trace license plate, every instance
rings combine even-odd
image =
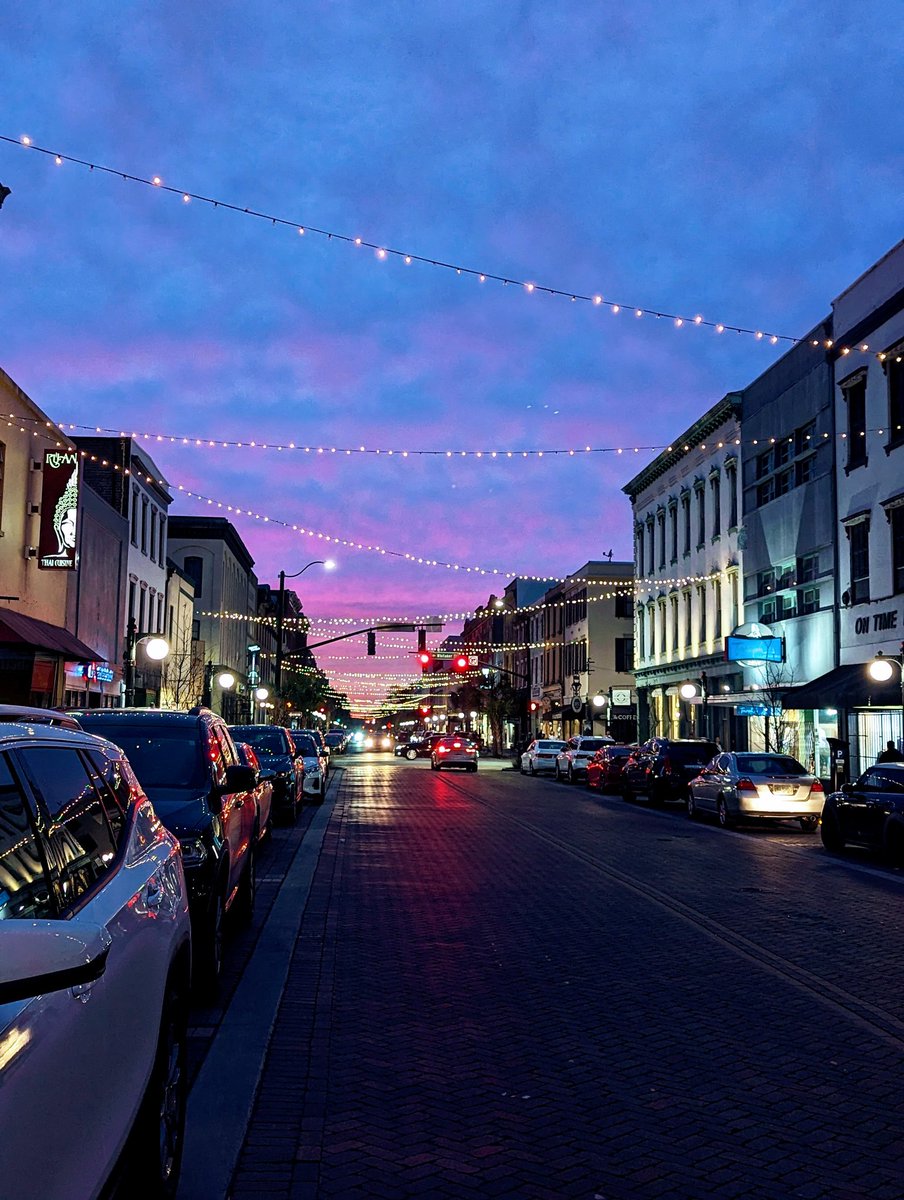
[[[793,795],[796,790],[793,786],[787,785],[772,785],[771,790],[773,794],[784,795]]]

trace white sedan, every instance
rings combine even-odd
[[[318,803],[322,800],[325,790],[327,775],[327,762],[319,752],[319,747],[309,733],[296,732],[292,734],[296,749],[296,758],[303,762],[304,769],[303,794],[315,797]]]
[[[123,1195],[174,1196],[181,1158],[187,1087],[187,1010],[190,981],[190,926],[186,886],[178,841],[162,825],[119,749],[89,734],[46,726],[0,723],[0,1126],[4,1131],[1,1194],[23,1200],[92,1200],[101,1194],[125,1149]],[[86,1101],[86,1070],[101,1083]]]
[[[564,748],[565,742],[561,740],[547,739],[534,739],[522,754],[520,762],[520,773],[534,775],[544,771],[555,772],[556,755]]]

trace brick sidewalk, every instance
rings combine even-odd
[[[345,771],[315,876],[231,1193],[233,1200],[386,1197],[653,1200],[657,1197],[856,1200],[900,1197],[901,1048],[830,1009],[820,1011],[811,994],[655,905],[470,798],[456,780],[412,770],[356,765]],[[519,783],[487,775],[472,788],[516,793]],[[569,804],[572,793],[549,791],[550,803]]]

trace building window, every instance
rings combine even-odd
[[[155,560],[157,545],[157,524],[158,516],[157,509],[152,505],[150,515],[150,526],[149,555],[152,561]]]
[[[816,425],[815,421],[810,421],[806,425],[802,426],[795,431],[795,454],[800,455],[804,454],[812,448],[812,439],[814,438],[816,430]]]
[[[814,455],[810,455],[795,464],[795,484],[798,485],[808,482],[813,478],[813,472],[815,461]]]
[[[678,554],[678,519],[677,502],[671,501],[669,508],[670,540],[670,559],[671,563],[677,562]]]
[[[681,498],[683,527],[684,531],[684,547],[683,552],[685,556],[689,555],[691,550],[691,500],[689,492],[685,492]]]
[[[658,604],[657,620],[658,622],[658,652],[661,659],[665,656],[666,644],[666,608],[665,601],[661,600]]]
[[[651,514],[647,519],[647,571],[650,576],[654,574],[655,567],[654,520]]]
[[[797,594],[797,612],[802,615],[817,612],[819,609],[819,598],[820,592],[818,587],[807,587],[799,590]]]
[[[777,620],[777,607],[776,600],[774,597],[761,603],[759,607],[759,619],[761,623],[770,624]]]
[[[888,449],[904,443],[904,362],[902,362],[903,347],[886,360],[888,396],[888,412],[889,434]]]
[[[847,430],[848,452],[846,470],[848,471],[867,464],[866,429],[866,372],[842,388],[847,408]]]
[[[636,613],[636,625],[638,641],[638,648],[639,660],[642,661],[645,657],[645,612],[643,607],[638,607]]]
[[[631,672],[634,668],[634,642],[632,637],[617,637],[615,640],[615,670],[618,672]]]
[[[615,618],[632,618],[634,614],[633,601],[631,594],[624,594],[622,595],[617,595],[615,599]]]
[[[683,599],[683,611],[684,629],[683,644],[685,648],[690,648],[692,641],[692,612],[691,593],[689,589],[682,593]]]
[[[770,502],[775,496],[775,480],[773,476],[757,486],[757,506],[760,507]]]
[[[676,593],[670,596],[671,634],[671,645],[673,652],[677,652],[679,647],[679,614],[678,595]]]
[[[850,550],[851,602],[855,604],[868,601],[870,597],[869,586],[869,521],[863,520],[848,527]]]
[[[701,646],[707,642],[707,610],[705,588],[704,584],[697,587],[698,619],[698,624],[699,642]]]
[[[792,443],[791,439],[783,439],[775,444],[773,452],[773,463],[776,470],[785,465],[789,462],[791,457]]]
[[[159,524],[159,534],[158,563],[164,566],[166,559],[166,519],[161,512]]]
[[[131,494],[131,544],[137,547],[139,543],[139,515],[140,511],[139,502],[140,496],[138,488],[134,487]]]
[[[904,592],[904,504],[891,509],[889,514],[891,531],[892,566],[893,591],[896,595]]]
[[[733,461],[726,466],[726,481],[729,493],[729,529],[736,529],[738,525],[738,504],[737,471]]]
[[[729,631],[734,630],[739,623],[738,606],[739,572],[736,570],[729,572],[728,576],[729,590]]]
[[[774,569],[771,567],[757,573],[757,595],[760,596],[773,593],[775,591],[776,581]]]
[[[720,579],[713,579],[713,596],[714,612],[713,635],[716,640],[722,637],[722,585]]]
[[[147,554],[148,550],[148,529],[149,501],[146,497],[142,497],[141,522],[141,550],[143,554]]]
[[[2,527],[3,494],[5,454],[6,448],[4,443],[0,442],[0,527]]]
[[[819,556],[817,552],[797,557],[796,576],[798,583],[804,583],[811,582],[817,579],[819,571]]]
[[[141,587],[139,597],[139,609],[138,624],[139,632],[143,633],[147,630],[146,619],[146,609],[147,593],[146,588]]]
[[[712,528],[711,535],[713,539],[719,537],[721,533],[721,483],[719,474],[715,474],[711,478],[712,510]]]
[[[137,592],[137,585],[135,580],[131,580],[129,584],[129,604],[128,615],[131,620],[137,620],[136,606]]]
[[[772,469],[772,450],[767,450],[757,456],[756,463],[756,479],[761,480],[767,477],[770,473]]]
[[[659,555],[659,566],[661,570],[665,567],[666,557],[666,547],[665,543],[666,539],[665,516],[665,512],[661,509],[657,515],[657,520],[659,535],[660,554]]]
[[[195,593],[196,598],[201,596],[203,589],[203,559],[199,556],[186,556],[183,565],[183,569],[185,573],[194,585]]]
[[[698,524],[697,545],[699,549],[705,544],[705,491],[702,483],[696,488],[697,500]]]
[[[778,497],[786,494],[791,490],[792,486],[793,474],[791,468],[778,473],[774,478],[774,496]]]

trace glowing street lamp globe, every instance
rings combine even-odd
[[[166,658],[169,653],[169,646],[166,640],[161,637],[150,637],[144,643],[144,648],[146,656],[154,661],[161,661]]]
[[[875,659],[870,662],[868,666],[868,672],[871,678],[878,682],[884,682],[889,680],[893,674],[893,665],[890,660],[879,654]]]
[[[218,675],[217,682],[222,689],[227,690],[231,689],[236,682],[235,677],[231,672],[225,671]]]
[[[268,699],[270,693],[267,687],[262,686],[255,689],[254,696],[257,701],[262,702]]]
[[[678,690],[681,698],[688,701],[696,697],[698,693],[697,685],[691,682],[686,682],[681,684]]]

